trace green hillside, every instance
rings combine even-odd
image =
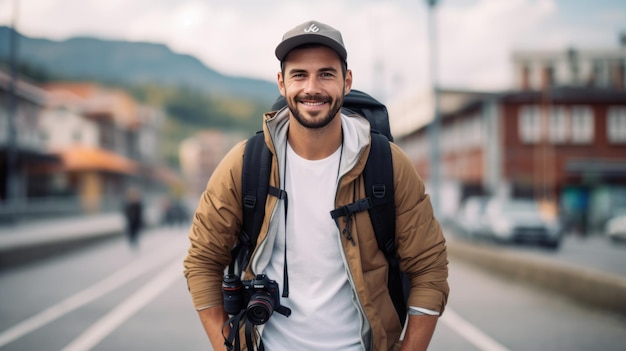
[[[261,128],[261,115],[269,109],[279,93],[275,83],[261,80],[222,75],[206,66],[193,56],[174,53],[165,45],[154,43],[116,41],[82,37],[59,41],[54,41],[42,38],[31,38],[18,34],[18,66],[21,77],[40,83],[55,81],[94,81],[106,85],[127,90],[141,102],[162,108],[167,114],[166,132],[167,146],[164,152],[170,163],[176,163],[178,142],[202,129],[211,128],[241,131],[250,134]],[[0,64],[7,70],[9,61],[11,28],[0,26]]]

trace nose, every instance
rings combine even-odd
[[[311,95],[319,94],[321,91],[321,86],[318,77],[314,75],[309,75],[304,83],[304,92]]]

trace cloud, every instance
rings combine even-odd
[[[274,49],[285,31],[308,19],[316,19],[341,29],[349,54],[349,66],[354,71],[355,88],[369,91],[383,100],[389,97],[428,88],[430,84],[427,7],[425,1],[405,0],[386,1],[366,0],[318,0],[314,4],[285,0],[266,1],[250,0],[229,1],[207,0],[114,0],[100,1],[78,0],[21,0],[19,4],[18,29],[29,36],[63,39],[77,35],[89,35],[113,39],[162,42],[178,52],[194,55],[211,67],[226,74],[253,77],[274,81],[278,70]],[[616,43],[616,30],[626,22],[626,12],[617,0],[599,0],[581,10],[568,0],[447,0],[439,2],[437,9],[438,37],[438,78],[442,86],[490,89],[507,88],[511,80],[510,52],[517,48],[559,48],[571,45],[589,45],[593,43]],[[0,1],[0,23],[10,24],[13,1]]]
[[[534,29],[540,27],[542,23],[554,15],[556,7],[553,1],[549,0],[532,1],[526,0],[509,0],[505,1],[491,0],[481,0],[474,5],[467,7],[458,7],[451,5],[442,9],[440,25],[441,60],[440,71],[442,85],[462,86],[473,88],[500,88],[509,84],[511,71],[509,58],[513,49],[525,38],[534,36]]]

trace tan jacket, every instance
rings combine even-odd
[[[184,272],[195,308],[199,310],[223,303],[221,288],[224,270],[231,261],[230,250],[236,243],[242,220],[242,198],[241,181],[243,154],[245,142],[241,142],[226,155],[213,174],[199,202],[189,236],[191,245],[184,263]],[[407,157],[395,144],[391,144],[395,180],[396,226],[396,240],[401,269],[407,273],[411,282],[411,288],[408,305],[443,312],[449,292],[447,281],[448,272],[445,240],[438,222],[434,217],[429,198],[425,193],[424,184]],[[364,345],[371,350],[391,350],[400,338],[401,328],[386,285],[388,264],[384,255],[378,248],[368,212],[357,213],[350,229],[354,244],[343,235],[342,239],[344,258],[350,269],[349,278],[365,321],[362,332]],[[336,206],[340,207],[365,197],[362,174],[369,151],[369,125],[364,118],[355,115],[341,117],[344,140],[339,187],[336,197]],[[265,140],[273,155],[270,184],[279,188],[279,164],[284,155],[284,146],[275,148],[274,145],[285,145],[288,125],[288,112],[282,111],[264,115],[264,128]],[[269,196],[266,205],[266,216],[259,235],[255,251],[243,279],[251,279],[269,258],[272,245],[267,244],[276,233],[280,222],[279,217],[274,215],[280,203],[275,197]],[[346,225],[340,218],[340,234]]]

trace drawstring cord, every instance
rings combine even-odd
[[[353,214],[349,214],[349,215],[345,217],[344,221],[345,225],[344,229],[342,231],[342,235],[345,235],[348,240],[351,241],[352,245],[355,246],[355,242],[354,239],[351,234],[351,226],[353,218]]]

